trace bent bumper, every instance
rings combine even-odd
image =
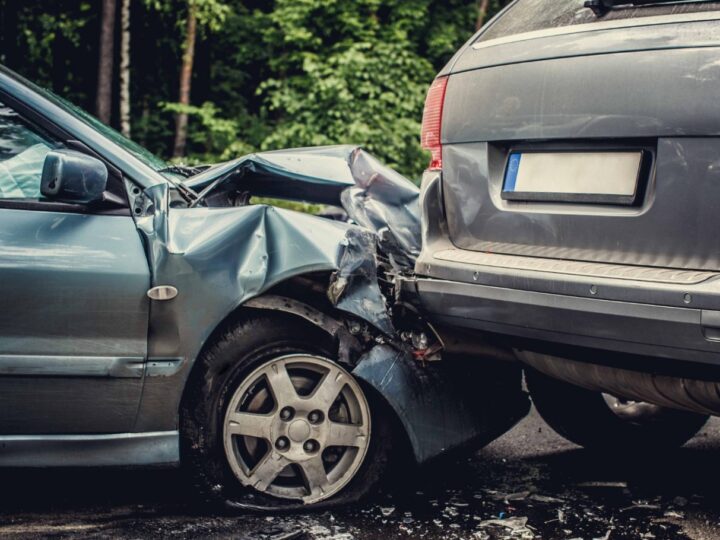
[[[430,319],[439,323],[532,340],[628,354],[720,365],[720,310],[698,309],[542,292],[419,277],[414,284],[419,301]],[[628,292],[641,293],[630,285],[626,285]],[[596,296],[602,289],[596,286]],[[647,290],[650,296],[657,291]]]
[[[528,257],[516,257],[458,249],[450,240],[443,208],[442,179],[440,173],[431,171],[425,174],[420,198],[423,215],[423,248],[415,267],[416,277],[402,282],[404,292],[416,302],[432,322],[510,337],[506,342],[515,347],[567,347],[637,356],[694,362],[707,365],[720,365],[720,274],[633,266],[610,265]]]

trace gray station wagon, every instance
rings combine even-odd
[[[405,287],[436,326],[463,328],[471,338],[488,346],[511,349],[524,365],[531,398],[547,422],[568,439],[591,448],[680,446],[700,429],[709,415],[720,414],[720,131],[720,2],[697,1],[607,0],[516,0],[462,47],[433,83],[427,98],[422,143],[432,154],[432,164],[424,176],[422,193],[423,247],[415,269],[419,277],[409,279]]]

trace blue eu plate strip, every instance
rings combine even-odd
[[[503,191],[510,192],[514,192],[516,184],[522,153],[512,153],[509,158],[508,162]]]

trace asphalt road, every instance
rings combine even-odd
[[[358,507],[331,512],[273,516],[226,515],[204,511],[188,499],[179,473],[175,470],[129,471],[108,470],[54,471],[0,470],[0,538],[70,537],[90,538],[207,537],[251,539],[361,540],[421,538],[430,540],[518,538],[573,539],[720,539],[720,419],[713,419],[700,434],[680,451],[625,461],[615,461],[592,455],[559,438],[533,413],[511,432],[467,460],[437,464],[414,473],[408,481]]]

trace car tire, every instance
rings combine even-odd
[[[525,373],[526,383],[533,402],[540,415],[551,428],[564,438],[588,449],[606,452],[619,452],[671,449],[680,447],[694,436],[705,424],[710,416],[667,408],[640,402],[628,402],[630,408],[626,411],[616,411],[612,404],[617,398],[582,388],[546,375],[538,371],[528,368]]]
[[[388,466],[392,437],[391,414],[382,399],[358,381],[335,361],[336,347],[325,332],[296,318],[279,314],[258,314],[227,326],[202,354],[188,384],[181,411],[181,461],[190,474],[195,486],[206,499],[245,509],[268,510],[324,507],[357,501],[371,492]],[[330,397],[338,389],[337,399]]]

